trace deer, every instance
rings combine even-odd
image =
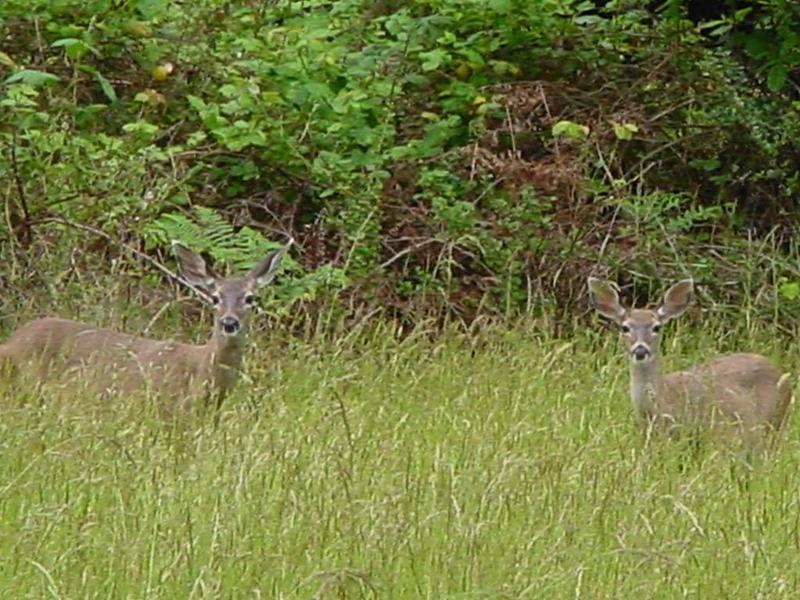
[[[166,415],[175,414],[175,409],[192,409],[199,399],[207,406],[220,407],[238,379],[246,346],[249,319],[258,291],[272,281],[283,258],[292,242],[270,252],[242,277],[224,278],[214,272],[201,256],[180,243],[173,243],[183,280],[209,298],[214,310],[214,325],[209,341],[201,345],[147,338],[98,327],[80,321],[51,317],[33,320],[16,329],[0,347],[0,365],[16,379],[27,373],[38,383],[54,381],[67,383],[76,379],[104,396],[110,393],[127,394],[148,392],[161,399],[160,407]]]
[[[727,437],[733,429],[749,449],[760,445],[766,431],[778,431],[784,426],[789,410],[792,393],[789,374],[785,373],[764,356],[752,353],[739,353],[724,355],[686,370],[663,374],[660,359],[660,336],[663,325],[682,314],[691,304],[694,294],[694,283],[692,279],[681,280],[670,287],[657,307],[640,309],[622,306],[614,284],[589,276],[588,285],[592,307],[602,316],[614,323],[620,328],[629,362],[630,380],[630,399],[640,425],[648,437],[655,431],[665,431],[674,438],[681,430],[695,433],[727,429]]]

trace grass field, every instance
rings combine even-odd
[[[84,397],[55,402],[45,393],[21,398],[3,392],[0,427],[0,598],[800,598],[800,435],[793,425],[772,456],[749,467],[734,452],[711,446],[692,463],[676,443],[644,447],[628,406],[626,365],[612,334],[595,330],[572,340],[549,339],[532,330],[489,333],[475,341],[448,335],[436,341],[413,335],[399,342],[381,331],[344,344],[255,343],[244,380],[225,406],[220,420],[170,429],[139,406],[118,405],[99,411]],[[680,367],[716,352],[721,342],[712,331],[697,340],[685,329],[667,339],[666,366]],[[796,373],[800,368],[798,348],[778,352],[778,343],[765,335],[761,341],[722,341],[771,354]]]

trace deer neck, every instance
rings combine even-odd
[[[206,355],[205,368],[213,383],[213,387],[219,392],[226,392],[232,387],[236,380],[241,366],[247,340],[244,334],[233,336],[227,336],[216,330],[205,347]]]
[[[650,361],[639,363],[631,361],[630,366],[630,390],[633,407],[639,416],[647,420],[651,420],[661,414],[663,407],[661,406],[664,390],[664,381],[659,358],[656,354]]]

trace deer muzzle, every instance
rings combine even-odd
[[[221,318],[219,322],[221,328],[224,333],[230,335],[236,334],[240,329],[241,325],[239,320],[232,316],[226,316]]]
[[[631,349],[631,356],[634,360],[638,362],[642,362],[648,360],[652,355],[650,349],[646,346],[642,344],[638,344]]]

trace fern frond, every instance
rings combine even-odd
[[[144,229],[143,234],[148,247],[168,245],[175,239],[198,252],[205,252],[212,256],[216,263],[224,263],[232,266],[238,271],[249,269],[269,251],[282,245],[265,238],[260,232],[245,226],[237,232],[225,218],[212,208],[196,206],[189,215],[177,212],[163,214]],[[287,266],[294,268],[297,264],[289,260]]]

